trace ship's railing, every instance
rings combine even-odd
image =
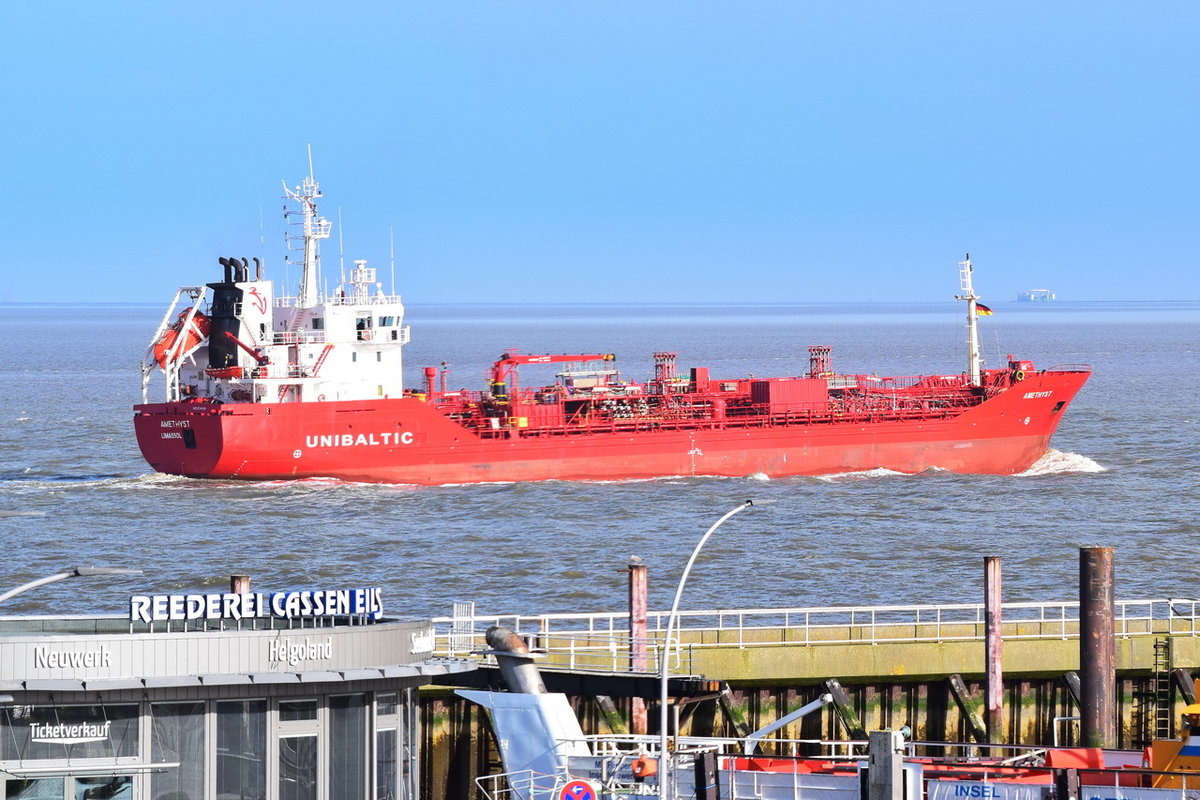
[[[294,363],[292,364],[270,364],[253,368],[249,372],[250,377],[256,379],[280,378],[297,379],[310,377],[308,367]]]
[[[272,339],[272,345],[317,344],[325,343],[327,339],[325,330],[298,330],[296,331],[282,331],[274,333]]]
[[[356,306],[383,305],[397,305],[402,303],[401,295],[377,293],[373,294],[357,295],[353,294],[341,295],[328,295],[320,298],[318,302],[327,305]],[[299,298],[295,296],[275,297],[274,306],[280,308],[286,308],[299,307]]]
[[[473,417],[463,422],[483,438],[507,438],[513,435],[524,437],[544,437],[583,433],[616,433],[677,430],[763,428],[810,423],[845,424],[884,421],[945,419],[981,402],[981,398],[973,397],[938,407],[892,407],[877,403],[870,407],[833,405],[827,410],[796,410],[786,409],[768,413],[766,406],[746,406],[735,411],[729,410],[724,418],[713,418],[705,406],[697,406],[691,409],[671,410],[667,413],[604,419],[595,418],[551,426],[521,427],[510,420],[520,420],[520,415],[504,418]]]
[[[678,623],[680,650],[686,653],[707,648],[968,641],[983,641],[985,634],[985,606],[981,604],[865,606],[681,611]],[[643,671],[657,671],[655,660],[666,626],[667,611],[647,613],[647,637],[636,641],[630,635],[628,613],[512,615],[465,615],[433,618],[436,654],[454,657],[488,648],[483,638],[488,627],[498,625],[511,629],[546,654],[545,665],[582,670],[629,671],[633,648],[646,652],[647,664]],[[1116,602],[1114,627],[1119,638],[1173,635],[1200,636],[1200,599],[1147,599]],[[1005,603],[1002,608],[1002,635],[1005,640],[1077,638],[1079,631],[1079,602]],[[687,663],[671,664],[672,669],[687,668]]]

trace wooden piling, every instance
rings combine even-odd
[[[1116,725],[1115,612],[1113,565],[1113,549],[1106,547],[1088,547],[1080,550],[1080,626],[1081,722],[1082,744],[1088,747],[1112,748],[1116,746]]]
[[[630,559],[627,569],[629,576],[629,591],[630,669],[635,672],[645,672],[648,668],[648,567],[635,556]],[[646,734],[648,730],[648,718],[646,701],[635,696],[631,701],[631,727],[634,734]]]
[[[1002,619],[1001,558],[993,556],[985,557],[985,651],[986,673],[985,720],[987,734],[993,743],[1002,743],[1006,741],[1003,704],[1002,631]]]

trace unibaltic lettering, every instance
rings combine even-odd
[[[305,443],[308,448],[358,447],[363,446],[386,446],[409,445],[414,443],[414,434],[410,431],[403,432],[388,432],[353,434],[311,435],[305,435]]]

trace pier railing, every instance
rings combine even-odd
[[[983,604],[862,606],[679,611],[678,640],[681,663],[670,664],[671,670],[687,670],[691,653],[703,648],[750,648],[807,645],[982,641],[985,635],[985,608]],[[542,658],[541,665],[587,671],[628,672],[635,649],[646,653],[648,672],[658,671],[656,658],[666,626],[667,612],[648,612],[646,638],[634,639],[630,634],[628,613],[509,615],[476,615],[468,604],[458,604],[454,616],[434,618],[436,654],[456,657],[488,649],[483,638],[488,626],[501,625],[521,635]],[[1117,638],[1160,636],[1200,636],[1200,600],[1159,598],[1116,602],[1115,625]],[[1002,606],[1002,637],[1006,640],[1077,638],[1079,630],[1079,602],[1074,602],[1006,603]]]

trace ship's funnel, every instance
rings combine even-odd
[[[495,655],[505,683],[511,691],[528,694],[546,694],[547,690],[534,663],[528,645],[519,635],[504,627],[492,626],[486,632],[485,639]]]
[[[262,263],[258,257],[252,257],[255,264],[255,281],[262,281]]]
[[[231,283],[233,278],[232,269],[232,265],[229,259],[222,257],[218,259],[218,263],[224,268],[224,283]]]

